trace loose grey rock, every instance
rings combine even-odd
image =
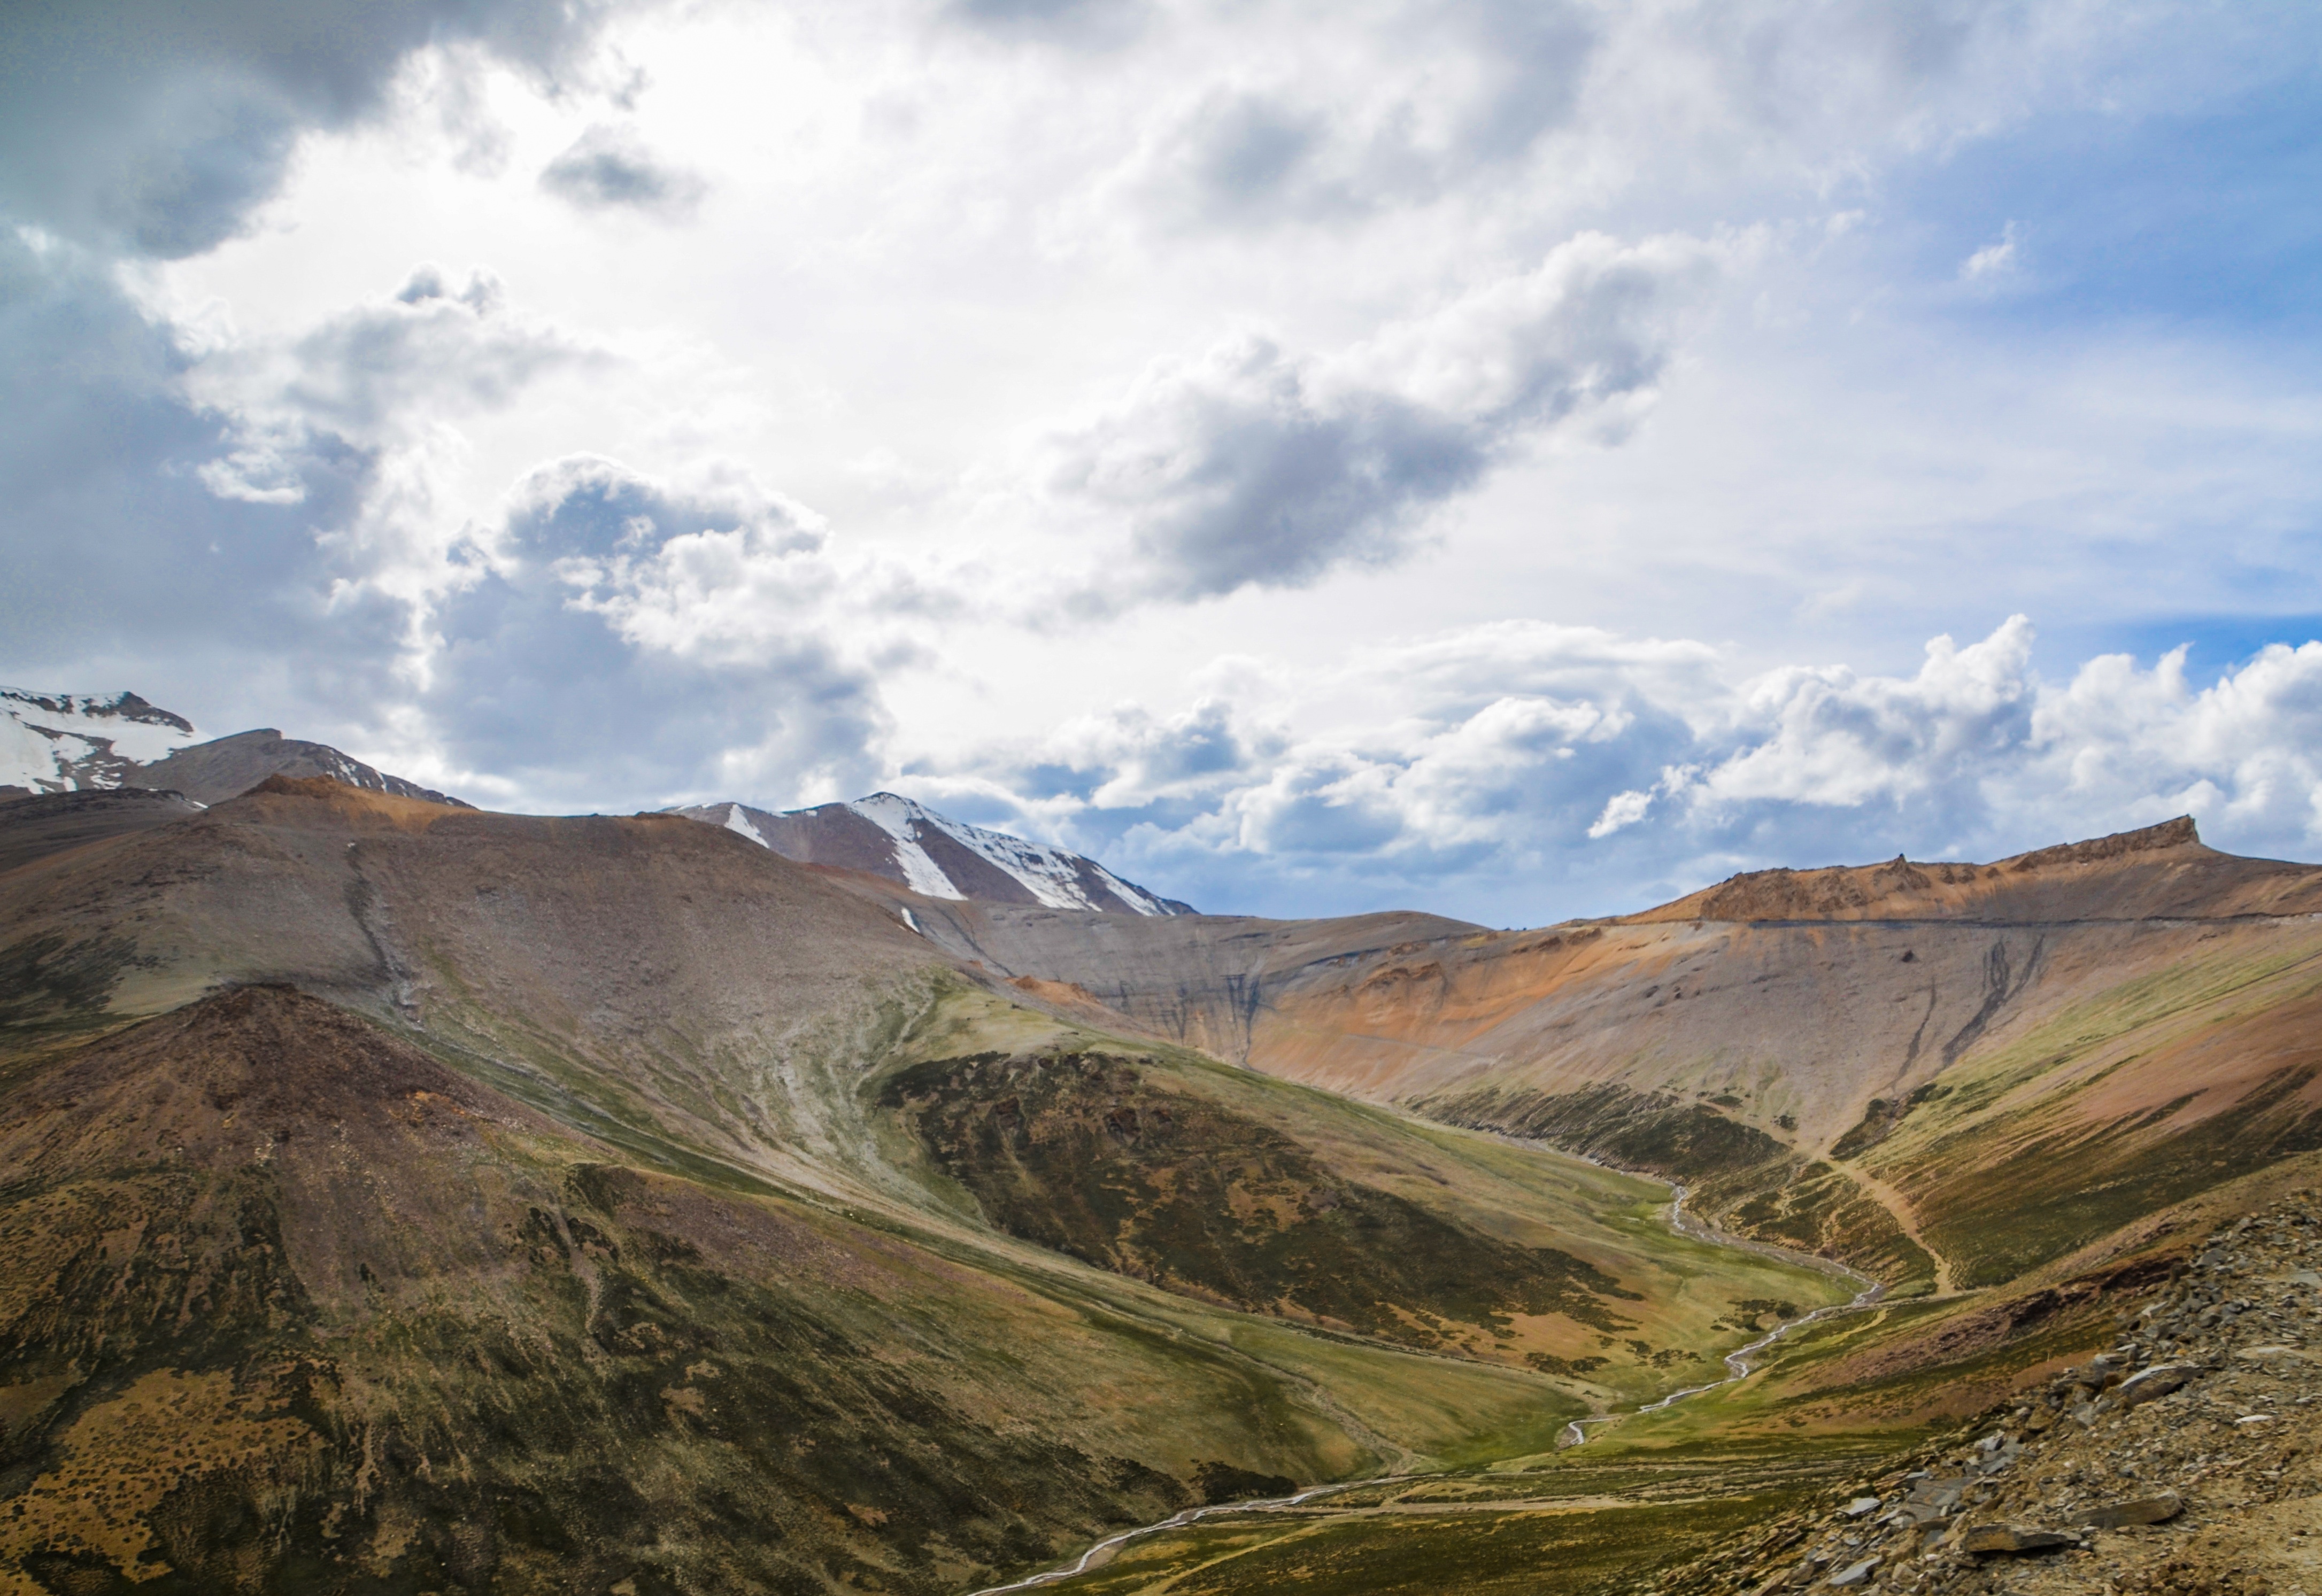
[[[2196,1375],[2203,1372],[2200,1365],[2180,1362],[2154,1365],[2131,1377],[2119,1387],[2116,1394],[2124,1406],[2132,1407],[2178,1390]]]
[[[2079,1537],[2068,1533],[2007,1524],[1984,1524],[1967,1528],[1961,1537],[1961,1548],[1971,1554],[2016,1554],[2079,1546]]]
[[[1879,1557],[1871,1557],[1854,1564],[1833,1575],[1827,1582],[1830,1587],[1840,1588],[1865,1585],[1880,1561]]]
[[[2182,1511],[2183,1503],[2175,1491],[2166,1491],[2154,1496],[2107,1504],[2084,1511],[2074,1519],[2075,1523],[2082,1527],[2103,1529],[2117,1528],[2128,1525],[2147,1525],[2165,1522],[2175,1518]]]

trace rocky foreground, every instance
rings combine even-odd
[[[2322,1224],[2308,1192],[2217,1231],[2159,1298],[2126,1324],[2118,1345],[1875,1479],[1774,1522],[1658,1582],[1668,1596],[1723,1596],[1836,1588],[1867,1591],[2183,1596],[2322,1596]]]

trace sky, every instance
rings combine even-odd
[[[610,813],[732,798],[774,809],[891,789],[968,820],[1081,850],[1156,890],[1219,912],[1312,916],[1410,906],[1505,926],[1641,907],[1748,868],[2004,854],[2192,813],[2215,846],[2322,860],[2322,15],[2309,5],[1865,0],[859,0],[847,5],[655,0],[7,0],[0,28],[0,682],[53,692],[136,691],[216,734],[271,725],[492,807]]]

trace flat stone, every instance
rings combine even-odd
[[[1865,1585],[1881,1559],[1874,1556],[1854,1564],[1833,1575],[1827,1582],[1830,1587],[1842,1588]]]
[[[1956,1505],[1961,1499],[1968,1482],[1964,1477],[1953,1476],[1949,1478],[1923,1480],[1913,1486],[1908,1494],[1907,1500],[1945,1509]]]
[[[2178,1390],[2203,1370],[2200,1365],[2180,1362],[2154,1365],[2129,1378],[2119,1386],[2115,1394],[2125,1406],[2132,1407]]]
[[[1840,1511],[1848,1518],[1859,1518],[1876,1509],[1882,1505],[1881,1499],[1876,1496],[1867,1496],[1855,1499],[1845,1505]]]
[[[1986,1524],[1965,1528],[1959,1543],[1964,1551],[1973,1554],[2011,1554],[2041,1551],[2079,1546],[2079,1537],[2069,1533],[2005,1524]]]
[[[2182,1512],[2182,1500],[2175,1491],[2166,1491],[2154,1496],[2106,1504],[2082,1512],[2074,1520],[2079,1526],[2108,1530],[2132,1525],[2149,1525],[2169,1521]]]

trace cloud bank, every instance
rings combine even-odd
[[[637,0],[96,0],[17,7],[0,74],[0,665],[36,687],[136,689],[215,725],[288,725],[439,787],[517,807],[626,807],[724,796],[782,806],[887,785],[1086,851],[1209,906],[1294,912],[1412,902],[1510,920],[1644,901],[1745,866],[1911,853],[1992,854],[2190,808],[2230,846],[2318,853],[2308,695],[2321,624],[2308,167],[2317,32],[2190,5],[1531,4],[1476,0],[1229,6],[1204,0],[883,0],[854,8],[656,7]],[[2157,649],[2223,635],[2221,679]]]
[[[1293,729],[1303,706],[1260,689],[1248,703],[1214,696],[1168,719],[1132,708],[1066,726],[1035,746],[992,752],[970,769],[921,773],[924,789],[989,819],[1011,820],[1193,892],[1206,908],[1248,911],[1303,895],[1319,913],[1425,903],[1511,925],[1640,907],[1747,868],[1911,857],[1984,859],[2191,813],[2214,845],[2256,853],[2311,855],[2322,839],[2322,643],[2272,646],[2204,688],[2189,680],[2182,648],[2146,667],[2122,654],[2095,658],[2058,684],[2033,670],[2034,627],[2019,616],[1972,644],[1936,637],[1913,676],[1862,675],[1842,667],[1787,667],[1733,680],[1711,646],[1532,625],[1507,625],[1381,649],[1348,663],[1330,694],[1375,707],[1358,724]]]

